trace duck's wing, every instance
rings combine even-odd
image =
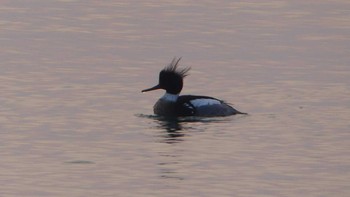
[[[225,102],[221,100],[212,97],[206,96],[186,95],[185,95],[178,97],[176,109],[179,116],[227,116],[241,113]]]

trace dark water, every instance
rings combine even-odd
[[[244,1],[204,1],[199,2],[174,1],[80,1],[68,0],[42,1],[28,0],[24,1],[2,1],[0,8],[0,102],[0,196],[212,196],[350,196],[349,182],[350,178],[350,3],[344,0],[311,2],[301,1],[258,1],[248,3]],[[152,115],[152,106],[164,92],[139,93],[157,82],[159,70],[169,63],[174,56],[182,56],[181,65],[193,67],[186,80],[183,93],[214,96],[234,104],[234,108],[250,114],[221,118],[189,118],[174,120],[166,119]]]

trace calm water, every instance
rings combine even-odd
[[[20,1],[2,1],[0,8],[0,136],[0,196],[7,196],[185,196],[235,196],[240,197],[269,196],[350,197],[350,5],[348,0],[326,1],[258,1],[248,3],[244,1],[161,1],[93,1],[63,0],[41,1],[34,0]],[[251,115],[216,118],[166,120],[153,116],[152,107],[163,91],[140,94],[141,90],[156,85],[159,71],[175,56],[182,56],[182,66],[192,66],[191,74],[186,78],[183,93],[215,96],[234,104],[236,108]]]

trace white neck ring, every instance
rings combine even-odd
[[[166,93],[160,98],[163,100],[169,101],[172,102],[176,102],[179,96],[178,94],[174,94]]]

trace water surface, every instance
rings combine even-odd
[[[44,1],[28,0],[24,1],[4,1],[0,7],[0,87],[1,91],[0,120],[0,196],[212,196],[349,196],[350,164],[350,65],[350,3],[344,0],[315,2],[295,1],[267,1],[263,2],[227,1],[204,1],[199,2],[179,1],[145,1],[141,2],[123,1],[82,1],[66,0]],[[159,70],[169,63],[174,56],[182,56],[181,65],[193,67],[186,79],[183,93],[214,96],[232,103],[234,107],[250,114],[219,118],[195,118],[170,120],[152,115],[152,106],[164,92],[141,93],[140,91],[157,83]]]

